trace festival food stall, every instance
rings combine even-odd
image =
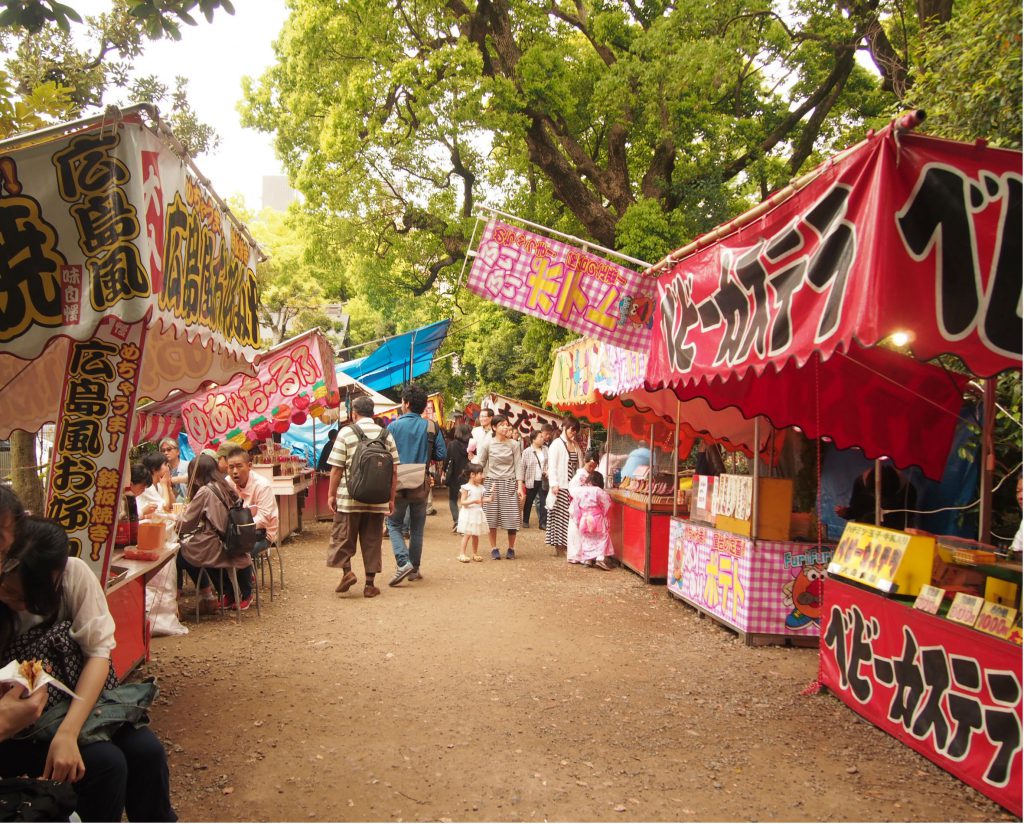
[[[112,575],[115,530],[137,398],[164,399],[174,388],[190,392],[206,381],[228,382],[236,374],[252,374],[259,341],[255,268],[258,250],[248,233],[209,188],[151,106],[138,106],[0,142],[0,246],[0,434],[38,430],[44,423],[57,423],[45,513],[68,532],[72,552],[83,559],[106,587],[117,627],[114,669],[122,675],[148,653],[144,590],[146,577],[174,554],[166,546],[147,566],[123,565],[125,574]]]
[[[798,423],[810,437],[828,437],[860,447],[868,457],[888,456],[896,467],[919,466],[928,477],[941,477],[950,440],[944,433],[969,376],[935,365],[931,375],[877,346],[899,332],[917,360],[955,353],[974,375],[986,378],[1021,366],[1021,153],[924,137],[909,132],[921,113],[899,121],[825,163],[765,203],[665,259],[652,269],[660,283],[647,385],[670,387],[682,400],[698,394],[786,424]],[[935,536],[850,523],[841,537],[821,594],[821,681],[851,708],[1019,816],[1021,812],[1021,667],[1019,617],[1020,566],[998,562],[989,548]],[[829,370],[838,363],[860,370],[860,378],[829,379]],[[925,409],[936,410],[931,430],[917,424]],[[988,391],[987,414],[995,407]]]
[[[136,432],[141,433],[155,430],[168,419],[179,419],[192,448],[197,454],[205,447],[215,448],[224,443],[232,443],[248,451],[259,445],[258,456],[252,468],[271,482],[279,510],[279,542],[301,529],[302,499],[313,483],[314,470],[288,449],[277,444],[274,437],[287,432],[292,425],[301,425],[311,418],[329,423],[340,403],[331,347],[320,329],[313,328],[262,353],[257,375],[239,375],[222,384],[206,387],[191,393],[178,393],[165,400],[142,407],[137,413]]]

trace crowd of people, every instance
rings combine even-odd
[[[473,428],[461,421],[442,434],[425,413],[428,397],[422,388],[410,384],[402,394],[402,415],[390,423],[373,419],[373,401],[364,397],[352,402],[352,423],[340,428],[320,457],[330,471],[328,502],[334,514],[327,566],[342,570],[335,592],[346,593],[358,582],[351,563],[357,549],[361,550],[365,576],[363,595],[370,598],[381,594],[375,578],[382,571],[381,550],[383,536],[389,537],[397,566],[388,586],[423,579],[423,531],[433,486],[447,490],[452,532],[460,536],[458,559],[461,563],[481,562],[488,554],[491,560],[515,560],[518,532],[529,527],[532,513],[555,555],[564,555],[569,562],[607,570],[612,568],[608,518],[611,502],[597,468],[597,452],[585,456],[579,441],[580,422],[568,415],[557,428],[549,423],[523,436],[508,418],[483,407]],[[361,471],[361,450],[380,439],[380,451],[390,454],[390,491],[385,495],[385,480],[377,484],[382,494],[371,499],[350,490],[351,479]],[[479,544],[486,538],[484,553]]]

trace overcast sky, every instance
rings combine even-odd
[[[167,39],[149,42],[142,57],[135,63],[137,75],[154,74],[172,90],[176,75],[186,76],[192,106],[200,120],[214,126],[222,142],[216,152],[196,157],[197,167],[211,180],[214,190],[222,197],[242,193],[249,208],[257,210],[261,207],[262,176],[284,174],[274,154],[271,136],[241,127],[236,106],[241,97],[241,77],[246,76],[259,77],[274,61],[272,43],[277,37],[288,14],[284,0],[234,0],[235,15],[230,15],[218,9],[211,24],[197,10],[198,26],[182,25],[182,40],[175,41]],[[85,16],[109,10],[111,0],[77,0],[69,4]]]

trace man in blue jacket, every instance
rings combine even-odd
[[[405,579],[421,580],[420,567],[430,479],[427,471],[430,460],[443,460],[447,454],[444,438],[440,434],[437,424],[422,417],[427,403],[427,396],[424,390],[415,384],[409,384],[402,394],[403,414],[389,425],[388,429],[396,443],[400,457],[399,478],[399,489],[396,494],[394,510],[387,520],[388,531],[398,567],[388,586],[395,586]],[[410,540],[407,548],[403,534],[403,525],[407,510],[410,511]]]

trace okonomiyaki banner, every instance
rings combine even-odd
[[[1022,661],[1020,647],[830,578],[826,586],[820,655],[823,683],[854,711],[1020,817],[1022,810]]]
[[[137,121],[127,120],[119,124],[93,127],[71,135],[0,154],[0,339],[4,352],[26,360],[37,357],[56,333],[80,341],[89,339],[102,318],[112,316],[130,324],[141,320],[151,311],[164,327],[205,347],[227,348],[251,360],[260,341],[257,314],[256,249],[221,209],[215,200],[159,138]]]
[[[467,284],[471,291],[497,304],[627,349],[646,351],[650,344],[656,282],[654,278],[638,273],[574,247],[492,219],[486,224]]]
[[[46,516],[61,525],[68,534],[70,554],[84,560],[93,570],[101,582],[105,581],[110,546],[114,536],[130,427],[135,407],[139,372],[146,338],[145,324],[141,321],[129,324],[111,317],[102,322],[90,340],[76,342],[69,348],[60,414],[55,436],[55,456],[49,480]]]
[[[827,357],[836,349],[847,350],[852,340],[870,346],[899,331],[909,333],[914,356],[924,360],[942,353],[957,353],[975,374],[989,376],[1008,368],[1020,368],[1022,349],[1021,290],[1021,153],[909,134],[897,138],[890,127],[838,160],[788,200],[723,240],[690,255],[660,277],[648,381],[685,383],[752,369],[759,374],[770,362],[780,366],[791,358],[801,365],[816,351]]]

